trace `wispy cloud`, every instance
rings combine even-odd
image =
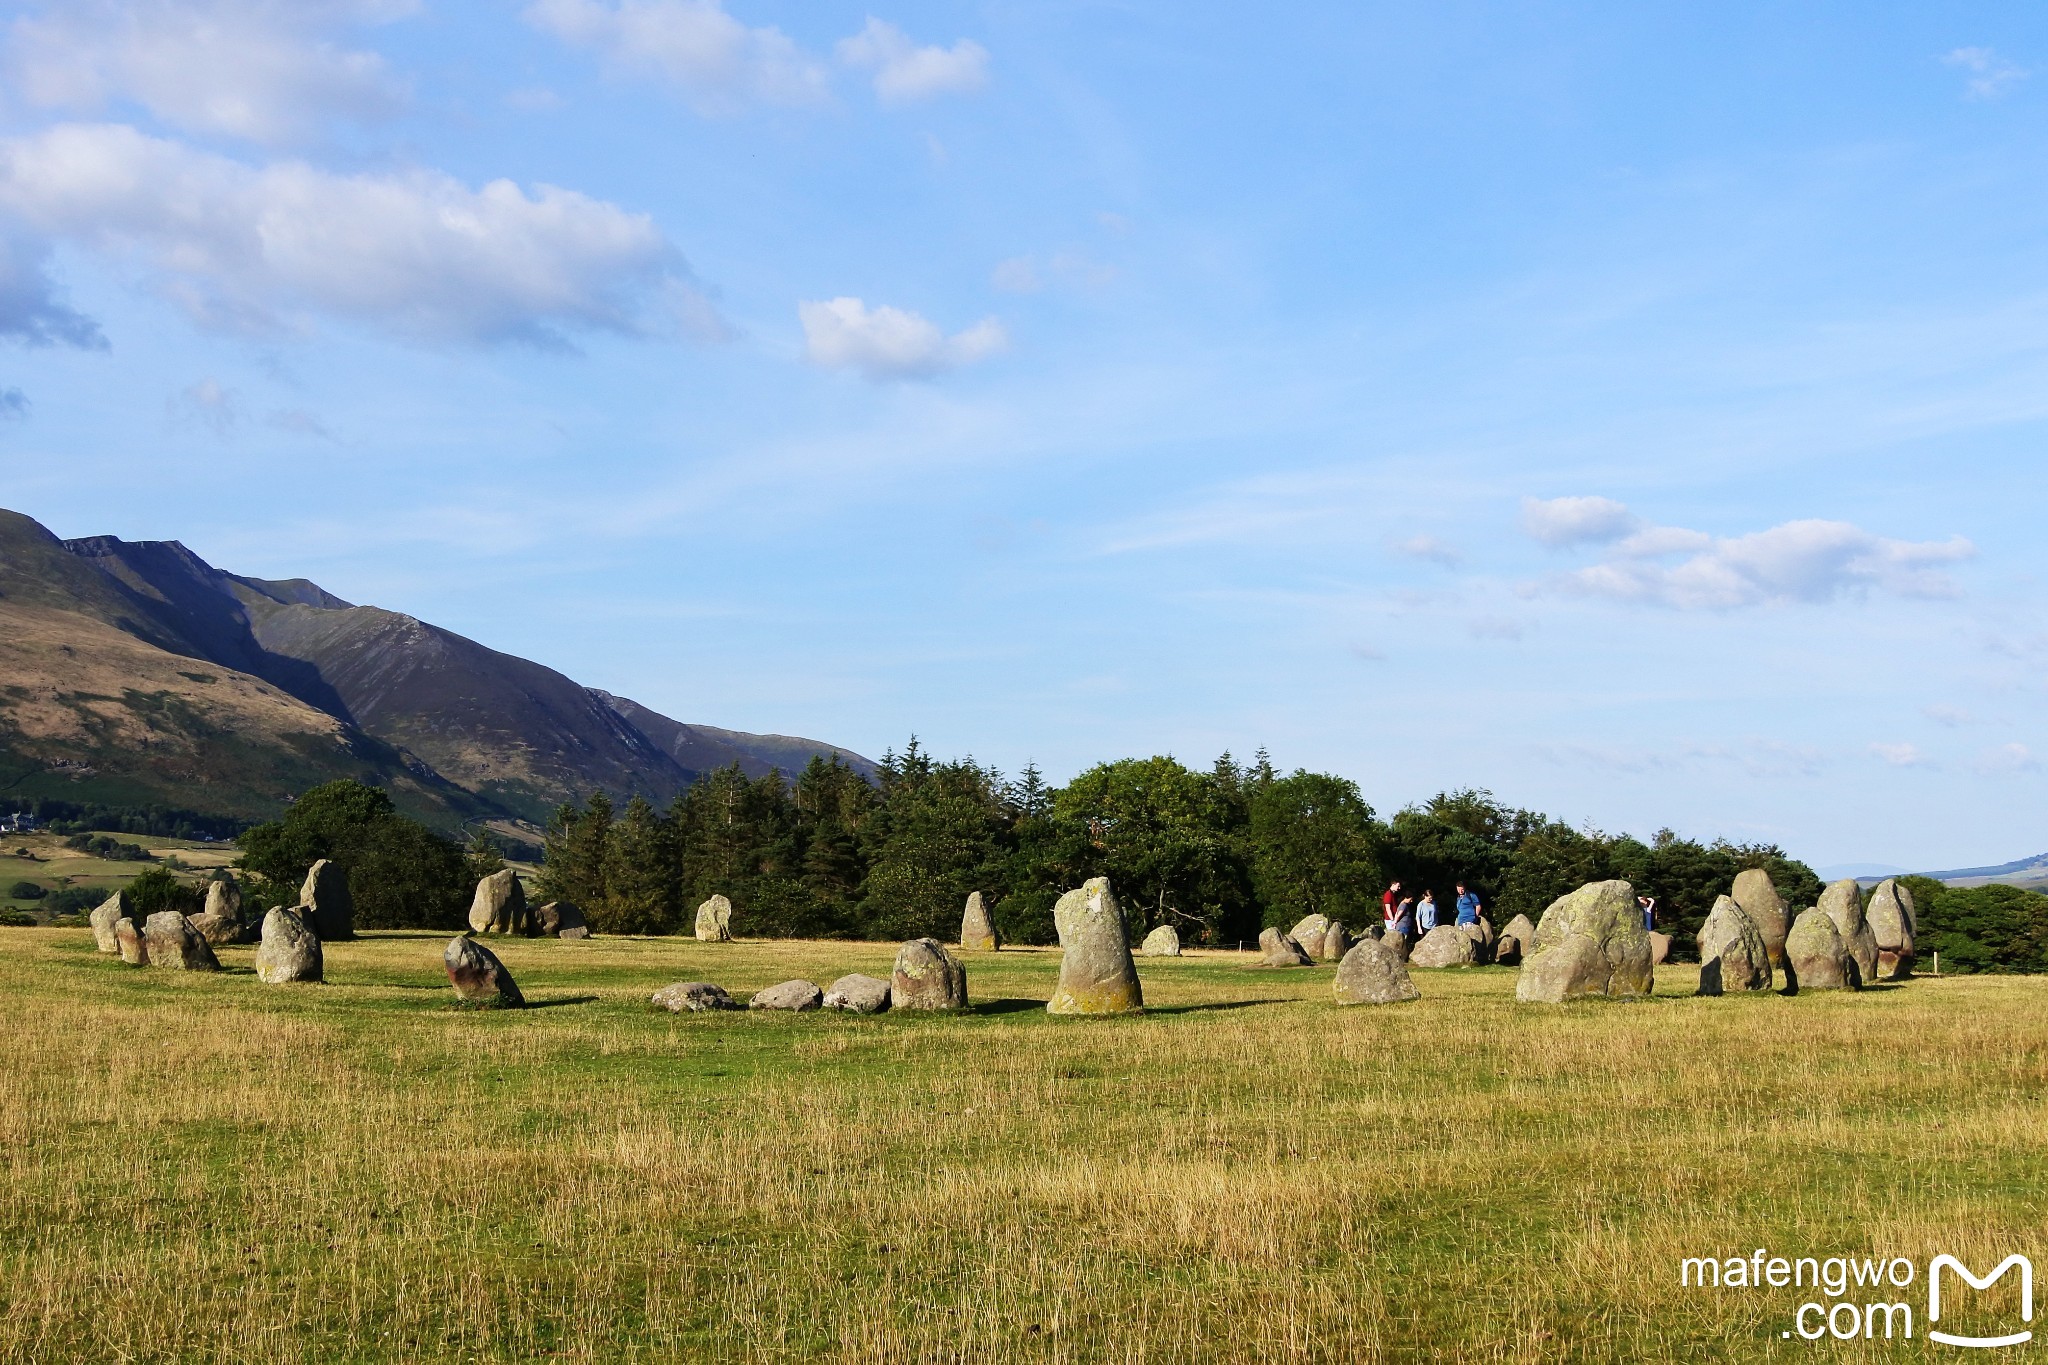
[[[949,47],[916,44],[900,27],[870,16],[861,32],[838,43],[836,53],[842,63],[871,71],[876,96],[885,104],[917,102],[945,94],[972,93],[988,83],[989,52],[979,44],[963,38]]]
[[[1966,74],[1965,89],[1967,99],[1986,100],[1999,98],[2031,74],[2028,70],[2000,56],[1991,47],[1967,46],[1954,49],[1941,58],[1945,65],[1963,70]]]
[[[1869,745],[1870,752],[1889,766],[1898,767],[1934,767],[1933,762],[1918,746],[1910,742],[1874,742]]]
[[[1394,551],[1406,557],[1433,563],[1448,568],[1456,568],[1464,562],[1464,554],[1460,549],[1434,536],[1426,534],[1417,534],[1395,542],[1392,547]]]
[[[885,305],[871,307],[857,297],[841,297],[826,301],[805,301],[798,306],[806,341],[806,356],[812,363],[828,368],[852,369],[872,380],[925,378],[988,358],[1007,347],[1007,334],[999,321],[989,317],[951,336],[917,313]]]
[[[1635,529],[1641,523],[1623,504],[1602,496],[1568,496],[1549,499],[1525,498],[1522,505],[1522,525],[1527,533],[1545,546],[1558,548],[1587,543],[1602,543],[1618,539]]]
[[[607,66],[620,74],[650,78],[668,85],[701,114],[728,116],[758,105],[799,106],[826,104],[831,94],[825,65],[774,27],[750,28],[727,13],[718,0],[537,0],[525,9],[527,22],[568,44],[596,52]]]

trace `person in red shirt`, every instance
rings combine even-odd
[[[1401,881],[1391,882],[1383,897],[1383,933],[1390,933],[1394,931],[1398,921],[1400,912],[1397,907],[1400,900]]]

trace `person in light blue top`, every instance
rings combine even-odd
[[[1420,932],[1425,935],[1438,926],[1438,914],[1432,891],[1424,891],[1417,908],[1417,919]]]
[[[1644,927],[1646,931],[1654,932],[1656,928],[1655,907],[1655,898],[1647,896],[1638,896],[1638,903],[1643,915]]]
[[[1460,926],[1478,925],[1481,915],[1481,904],[1476,894],[1468,890],[1462,882],[1457,885],[1456,924]]]

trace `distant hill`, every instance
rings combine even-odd
[[[0,795],[40,795],[127,805],[154,802],[245,817],[270,816],[304,787],[345,775],[387,786],[402,807],[439,825],[504,814],[538,822],[556,803],[600,789],[666,802],[709,769],[737,762],[751,775],[798,770],[816,754],[834,755],[867,773],[874,766],[856,754],[818,741],[687,725],[407,615],[346,601],[303,579],[264,581],[219,571],[177,542],[128,542],[106,535],[63,542],[29,517],[0,510]]]
[[[2048,852],[1998,865],[1930,872],[1922,874],[1948,884],[1963,887],[1994,884],[2004,884],[2036,889],[2048,886]]]

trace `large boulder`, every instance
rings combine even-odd
[[[104,953],[114,953],[120,950],[115,935],[117,920],[133,918],[132,909],[126,892],[117,890],[90,913],[89,922],[94,934],[97,951]]]
[[[142,927],[150,966],[190,971],[219,971],[219,963],[209,944],[184,914],[174,911],[162,911],[149,916]]]
[[[1304,917],[1287,933],[1312,959],[1322,956],[1322,943],[1331,922],[1324,914],[1316,913]]]
[[[1772,969],[1765,941],[1755,924],[1731,896],[1720,896],[1696,937],[1701,964],[1699,995],[1716,996],[1731,992],[1769,990],[1772,984]]]
[[[827,988],[822,1002],[824,1008],[863,1014],[872,1014],[887,1011],[890,1001],[890,981],[858,973],[842,976]]]
[[[530,913],[532,932],[540,936],[579,940],[589,939],[590,931],[580,909],[571,902],[557,899],[536,907]]]
[[[532,931],[532,921],[521,881],[513,869],[506,867],[479,880],[475,890],[468,917],[469,927],[473,933],[526,934]]]
[[[1314,965],[1313,960],[1292,935],[1283,933],[1276,927],[1266,927],[1260,934],[1259,942],[1261,957],[1258,965],[1265,967],[1301,967]]]
[[[1785,965],[1789,988],[1794,991],[1860,988],[1859,964],[1844,941],[1833,917],[1826,911],[1817,906],[1801,912],[1788,932],[1784,948]]]
[[[1451,968],[1477,965],[1480,959],[1478,942],[1457,927],[1440,925],[1423,936],[1410,953],[1407,965],[1420,968]]]
[[[1403,961],[1383,940],[1364,939],[1353,945],[1339,964],[1334,981],[1335,1000],[1340,1005],[1362,1005],[1394,1003],[1416,999],[1420,994]]]
[[[1177,931],[1173,926],[1162,924],[1151,930],[1144,939],[1139,950],[1143,956],[1182,956],[1182,945]]]
[[[1520,963],[1529,951],[1535,935],[1535,925],[1526,914],[1517,913],[1499,933],[1495,945],[1495,960],[1504,965],[1515,965]]]
[[[240,888],[230,872],[222,871],[216,880],[209,883],[203,912],[193,919],[194,926],[213,947],[246,942],[249,934],[242,913]]]
[[[1129,1013],[1143,1008],[1142,990],[1129,947],[1123,915],[1107,877],[1097,877],[1064,894],[1054,908],[1054,922],[1062,948],[1058,985],[1047,1007],[1048,1013],[1070,1015],[1107,1015]]]
[[[456,937],[450,941],[444,952],[444,963],[453,988],[461,1001],[482,1006],[516,1008],[524,1006],[523,997],[509,971],[490,949],[468,937]]]
[[[1835,924],[1843,946],[1857,962],[1859,986],[1877,981],[1879,950],[1875,935],[1867,922],[1860,884],[1852,878],[1835,881],[1825,889],[1816,908],[1824,911]]]
[[[1000,938],[991,919],[981,892],[975,891],[968,895],[964,909],[959,941],[962,949],[969,951],[995,951],[1001,948]]]
[[[730,942],[733,938],[730,927],[733,905],[724,894],[714,894],[698,907],[695,922],[695,938],[701,942]]]
[[[776,984],[755,993],[747,1003],[750,1009],[804,1012],[822,1008],[823,992],[813,983],[807,980],[797,979]]]
[[[940,1011],[962,1009],[968,1005],[966,968],[935,939],[923,938],[901,944],[894,964],[890,989],[891,1008],[895,1010]]]
[[[270,909],[263,918],[260,942],[254,955],[256,973],[261,981],[273,984],[323,981],[324,961],[320,940],[301,915],[287,909]]]
[[[121,961],[132,966],[147,966],[149,962],[148,944],[142,928],[132,919],[123,916],[115,922],[113,931]]]
[[[737,1010],[743,1008],[722,987],[706,982],[681,982],[662,988],[650,997],[652,1004],[675,1013]]]
[[[1524,956],[1517,984],[1518,1001],[1556,1003],[1587,996],[1631,997],[1651,994],[1653,979],[1650,945],[1633,888],[1627,881],[1613,880],[1588,884],[1556,900],[1544,911]]]
[[[1732,898],[1751,920],[1763,936],[1772,965],[1781,965],[1784,960],[1784,945],[1790,921],[1788,910],[1766,871],[1762,869],[1746,869],[1736,875],[1731,892]]]
[[[1891,879],[1885,879],[1874,888],[1865,906],[1865,918],[1877,943],[1879,976],[1887,981],[1909,977],[1915,956],[1916,913],[1910,889]]]
[[[1328,926],[1314,955],[1322,962],[1340,962],[1356,941],[1342,922],[1333,920]]]
[[[321,859],[311,866],[302,887],[300,903],[310,911],[313,929],[323,941],[346,941],[355,938],[353,903],[346,870],[330,860]]]

